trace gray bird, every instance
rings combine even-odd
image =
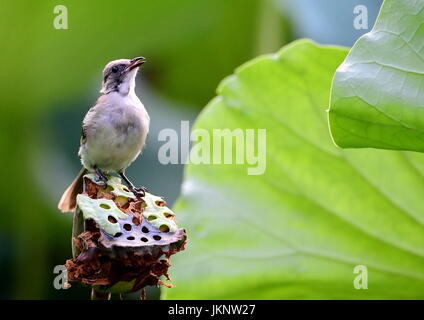
[[[103,70],[102,94],[87,113],[83,121],[79,154],[83,167],[78,175],[64,193],[58,205],[59,209],[64,212],[73,211],[76,206],[76,196],[82,192],[84,175],[89,172],[97,172],[99,182],[107,183],[107,173],[112,172],[119,174],[132,192],[138,196],[144,193],[145,188],[136,188],[125,175],[125,169],[136,159],[143,149],[149,129],[150,118],[145,108],[135,93],[135,79],[138,69],[145,61],[145,57],[139,57],[132,59],[122,59],[109,62]]]

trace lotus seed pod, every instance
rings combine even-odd
[[[94,174],[86,174],[84,178],[84,192],[77,196],[77,209],[74,215],[73,232],[73,258],[66,261],[66,265],[68,272],[68,281],[81,283],[93,287],[92,297],[111,296],[98,294],[98,292],[121,293],[128,293],[143,289],[148,285],[162,285],[173,286],[160,280],[160,276],[164,276],[169,280],[168,272],[170,256],[184,249],[186,238],[185,230],[177,226],[174,213],[166,205],[164,199],[146,192],[144,196],[138,198],[132,194],[118,177],[110,177],[107,186],[100,185]]]

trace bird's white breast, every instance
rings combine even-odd
[[[124,96],[114,92],[102,97],[97,105],[89,112],[84,120],[84,124],[86,128],[87,142],[80,149],[81,159],[85,167],[91,167],[96,165],[101,169],[107,171],[115,171],[123,170],[131,164],[140,153],[145,143],[149,128],[149,117],[143,105],[134,93]]]

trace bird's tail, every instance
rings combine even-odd
[[[75,210],[76,206],[76,198],[79,193],[82,193],[83,189],[83,177],[87,172],[86,168],[82,168],[78,175],[71,184],[65,191],[62,196],[59,202],[58,207],[62,212],[72,212]]]

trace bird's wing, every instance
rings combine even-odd
[[[83,122],[82,123],[81,135],[80,142],[80,146],[81,146],[86,143],[87,139],[87,135],[88,125],[86,120],[91,118],[93,114],[95,111],[96,106],[98,106],[104,99],[101,98],[104,96],[100,96],[94,104],[88,111],[84,118]]]
[[[81,133],[80,143],[80,147],[81,146],[85,144],[87,139],[86,130],[86,125],[85,127],[83,123]]]

